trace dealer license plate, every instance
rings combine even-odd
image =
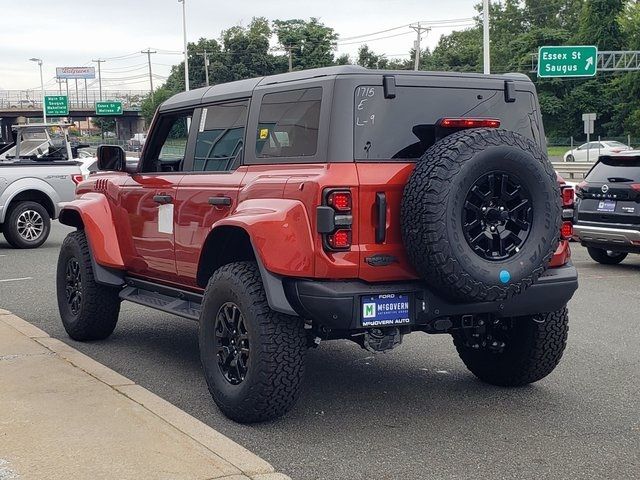
[[[380,327],[389,326],[406,325],[411,323],[409,312],[409,294],[383,294],[381,295],[371,295],[361,297],[361,325],[364,327]]]
[[[616,201],[612,200],[602,200],[598,202],[597,211],[602,212],[614,212],[615,210],[616,205]]]

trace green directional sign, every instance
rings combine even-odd
[[[55,117],[56,116],[69,116],[69,110],[68,97],[64,95],[56,95],[54,96],[45,96],[44,98],[45,112],[47,116]]]
[[[123,115],[123,109],[122,102],[118,101],[103,101],[101,102],[96,102],[95,106],[96,108],[96,115]]]
[[[560,77],[584,77],[595,76],[597,69],[597,46],[544,46],[539,48],[538,63],[538,76],[543,78]]]

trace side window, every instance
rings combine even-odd
[[[185,156],[191,121],[193,110],[189,111],[162,115],[158,121],[158,124],[151,135],[149,149],[145,155],[143,169],[144,172],[164,172],[181,171]]]
[[[259,116],[258,130],[256,134],[256,154],[257,158],[311,156],[316,155],[322,91],[322,87],[313,87],[313,88],[268,94],[264,95],[260,109]]]
[[[244,137],[248,106],[248,101],[241,101],[211,106],[203,108],[197,135],[193,171],[229,171],[234,170],[241,164],[244,146]]]

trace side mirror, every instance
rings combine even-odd
[[[122,147],[114,145],[100,145],[97,149],[97,156],[98,170],[103,171],[125,171],[126,165],[126,155],[124,150]]]

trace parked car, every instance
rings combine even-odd
[[[50,145],[48,135],[42,136],[42,132],[58,128],[66,132],[67,124],[32,124],[13,126],[13,130],[17,132],[15,145],[8,151],[9,155],[0,160],[0,229],[9,244],[15,248],[37,248],[45,242],[50,232],[50,221],[59,215],[59,203],[72,200],[75,195],[75,187],[84,177],[78,163],[70,158],[71,148],[65,132],[65,144],[58,146]]]
[[[594,162],[597,160],[600,155],[609,155],[632,149],[633,148],[618,141],[602,141],[596,141],[583,144],[576,148],[568,151],[564,154],[563,159],[566,162],[572,162],[576,161],[581,162],[586,162],[588,157],[589,161]]]
[[[177,94],[162,104],[155,116],[140,162],[133,168],[125,163],[125,152],[118,146],[101,146],[98,150],[99,171],[78,186],[76,200],[65,205],[59,221],[77,228],[62,242],[57,271],[57,299],[63,325],[71,338],[82,341],[108,338],[116,326],[122,299],[199,321],[200,356],[209,390],[220,409],[234,421],[253,422],[275,418],[290,409],[298,396],[307,350],[325,340],[349,339],[371,352],[384,352],[400,346],[404,335],[417,331],[450,335],[463,362],[477,377],[493,385],[520,386],[539,380],[554,370],[564,351],[568,329],[567,303],[577,288],[577,273],[569,258],[570,217],[563,222],[563,211],[571,212],[574,196],[559,181],[548,159],[535,88],[528,76],[367,70],[361,67],[343,66],[250,79]]]
[[[640,151],[629,151],[607,156],[602,156],[587,175],[584,181],[577,186],[576,191],[577,198],[574,220],[574,236],[587,250],[592,259],[603,264],[617,264],[623,261],[629,253],[640,253]]]

